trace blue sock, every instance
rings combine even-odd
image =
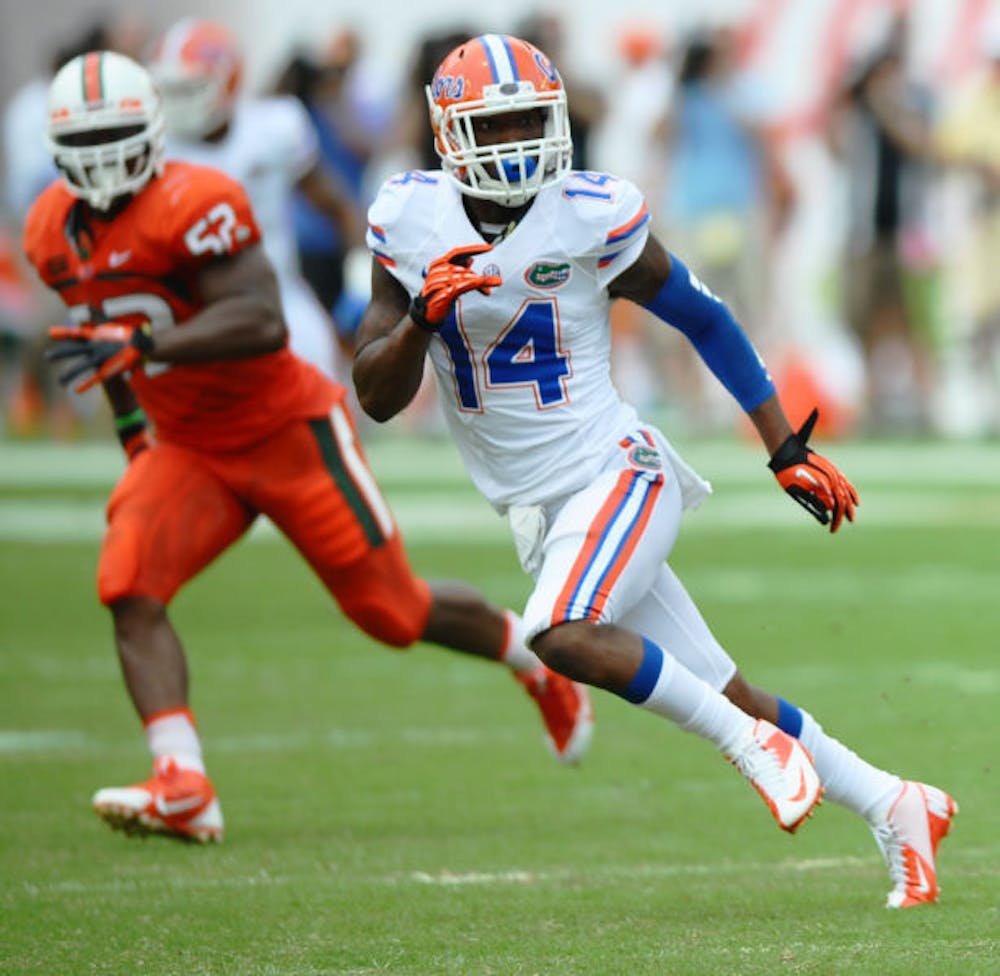
[[[803,725],[803,715],[799,709],[779,696],[778,700],[778,712],[777,725],[780,730],[796,738],[800,738]]]
[[[637,672],[625,689],[618,693],[621,697],[634,704],[641,704],[649,698],[659,678],[663,666],[664,656],[662,650],[650,640],[643,638],[644,652],[643,660]]]

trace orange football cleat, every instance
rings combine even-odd
[[[887,897],[886,908],[905,908],[936,901],[940,892],[936,874],[936,854],[939,843],[949,832],[959,808],[953,798],[938,788],[913,781],[904,781],[900,792],[883,819],[871,828],[886,860],[893,886]]]
[[[546,736],[550,749],[557,760],[569,764],[577,763],[583,758],[589,746],[593,730],[593,715],[588,688],[542,666],[527,674],[514,674],[515,679],[523,686],[539,707],[546,729]]]
[[[179,767],[172,757],[160,757],[155,760],[153,777],[144,782],[130,786],[105,788],[98,791],[91,802],[97,814],[114,829],[119,829],[130,835],[160,834],[201,843],[222,842],[224,827],[220,806],[213,787],[205,775],[196,771]]]
[[[780,827],[789,832],[794,832],[809,815],[820,801],[823,789],[809,752],[799,741],[763,719],[758,719],[748,731],[740,744],[728,758],[749,781],[765,801]]]

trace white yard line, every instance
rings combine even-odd
[[[377,874],[346,877],[341,873],[330,873],[331,884],[439,887],[448,888],[471,886],[497,887],[515,885],[584,884],[601,885],[608,882],[680,877],[775,876],[850,870],[880,873],[885,870],[874,849],[871,857],[845,856],[753,862],[726,861],[694,863],[644,863],[581,867],[577,865],[528,871],[514,866],[505,869],[460,871],[438,868],[383,875]],[[7,897],[42,897],[65,894],[126,893],[168,889],[177,890],[260,888],[322,884],[322,872],[286,874],[261,871],[253,874],[201,877],[191,874],[164,876],[162,872],[134,878],[91,882],[74,880],[9,883],[0,891]],[[952,868],[960,864],[962,874],[976,873],[974,866],[989,872],[988,864],[996,857],[997,847],[982,849],[957,848],[949,851]]]

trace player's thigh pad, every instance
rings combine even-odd
[[[579,620],[601,623],[616,623],[652,588],[659,570],[673,546],[680,525],[681,493],[673,468],[662,462],[653,467],[632,467],[623,454],[622,462],[603,472],[590,486],[571,496],[559,510],[544,540],[542,565],[524,614],[529,638],[560,623]]]
[[[430,593],[426,583],[413,575],[395,521],[361,449],[348,412],[338,404],[327,417],[292,424],[259,450],[255,464],[261,469],[252,500],[295,545],[348,617],[369,635],[394,646],[407,646],[422,636],[430,611]]]
[[[98,591],[101,602],[107,605],[128,596],[151,596],[167,603],[179,588],[246,532],[254,515],[196,453],[161,443],[135,457],[110,497],[107,508],[107,528],[98,565]]]

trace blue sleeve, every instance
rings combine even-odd
[[[759,355],[743,330],[725,305],[697,280],[680,260],[671,254],[672,272],[661,289],[645,307],[661,319],[679,330],[691,341],[701,358],[746,412],[750,412],[776,393],[775,387]]]

